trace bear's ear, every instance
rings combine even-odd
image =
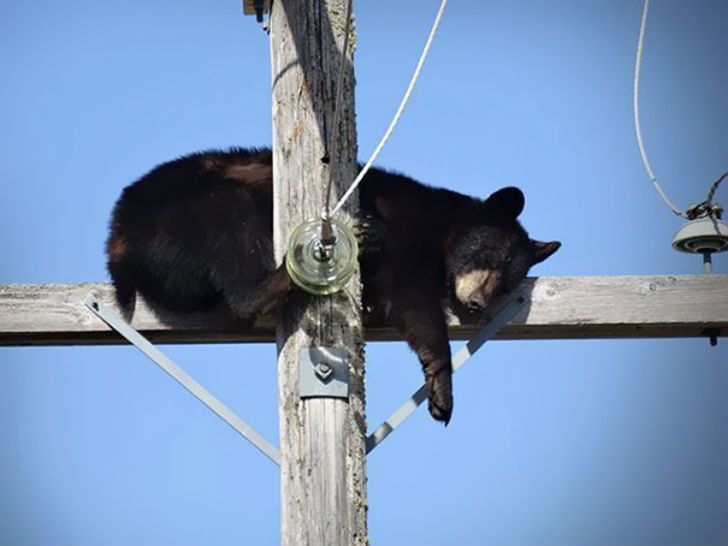
[[[525,205],[525,199],[524,195],[520,189],[515,187],[505,187],[491,194],[483,203],[490,216],[500,221],[508,222],[516,220],[521,213]]]
[[[532,240],[533,248],[532,266],[543,261],[549,257],[559,249],[562,243],[558,241],[544,242]]]

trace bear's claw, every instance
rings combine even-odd
[[[429,412],[434,419],[441,422],[446,426],[449,424],[451,418],[452,412],[452,405],[450,405],[450,408],[445,408],[437,406],[433,401],[430,401],[428,407]]]
[[[429,376],[425,379],[430,392],[428,399],[428,411],[435,420],[443,422],[446,427],[449,423],[452,415],[453,407],[453,403],[451,379],[451,374],[445,371],[433,376]]]

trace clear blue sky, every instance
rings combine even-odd
[[[370,532],[373,545],[620,546],[728,544],[728,340],[711,349],[706,340],[498,342],[487,345],[455,379],[456,403],[452,424],[445,430],[422,410],[368,459]],[[158,163],[203,148],[270,144],[269,64],[267,38],[251,17],[242,17],[239,2],[128,0],[124,3],[26,0],[0,3],[0,250],[0,283],[104,281],[103,245],[110,209],[123,187]],[[631,117],[631,84],[641,0],[452,1],[415,95],[380,163],[432,184],[483,196],[504,185],[519,185],[528,197],[523,222],[535,238],[563,240],[563,249],[532,272],[541,275],[679,274],[700,272],[700,260],[675,253],[668,245],[680,222],[668,212],[649,184],[637,151]],[[22,546],[250,545],[277,544],[279,537],[279,480],[272,465],[132,348],[0,348],[0,544]],[[643,79],[643,123],[648,152],[669,196],[682,207],[703,199],[709,184],[728,167],[728,2],[663,0],[653,4],[646,42]],[[359,35],[356,58],[358,126],[362,159],[371,151],[396,107],[437,8],[438,0],[356,1]],[[270,439],[277,439],[274,348],[268,345],[165,347],[166,352]],[[377,424],[420,384],[419,364],[403,343],[367,346],[368,422]],[[716,271],[728,273],[728,257],[716,258]],[[717,195],[728,202],[728,186]]]

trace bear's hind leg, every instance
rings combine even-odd
[[[137,290],[133,277],[127,269],[124,263],[111,260],[109,260],[107,267],[114,287],[116,302],[123,315],[126,320],[130,320],[133,316],[136,302],[136,294]]]
[[[223,290],[223,295],[226,302],[236,315],[242,316],[273,313],[279,310],[286,301],[293,289],[293,284],[286,270],[285,265],[281,265],[279,268],[267,274],[253,286],[244,290],[240,290],[235,287],[229,287]]]

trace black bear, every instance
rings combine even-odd
[[[113,210],[110,235],[107,244],[108,267],[120,306],[129,309],[138,291],[151,304],[176,312],[201,311],[223,304],[239,316],[275,311],[295,288],[283,266],[276,268],[272,244],[272,157],[269,149],[232,149],[192,154],[159,166],[125,189]],[[452,412],[451,357],[443,302],[464,307],[474,313],[483,310],[494,296],[514,289],[533,265],[546,259],[558,249],[561,243],[532,241],[517,220],[524,206],[524,195],[515,187],[502,188],[483,201],[448,190],[429,187],[400,174],[372,168],[360,185],[360,236],[376,244],[363,244],[360,258],[364,308],[391,319],[420,359],[430,393],[428,410],[435,419],[448,423]]]

